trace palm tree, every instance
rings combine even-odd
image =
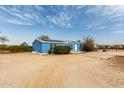
[[[49,36],[43,35],[42,35],[37,38],[41,40],[46,40],[50,39]]]
[[[4,43],[2,44],[5,45],[5,41],[6,42],[10,41],[5,37],[0,37],[0,42]]]

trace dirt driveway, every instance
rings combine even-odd
[[[114,59],[114,61],[120,61],[120,60],[117,59],[119,58],[113,59],[115,55],[123,55],[124,57],[124,52],[119,54],[120,53],[105,52],[107,53],[99,52],[93,52],[89,53],[78,54],[60,55],[47,55],[45,56],[31,53],[27,53],[7,54],[0,54],[0,87],[50,87],[48,88],[55,87],[68,87],[66,88],[75,87],[124,87],[124,68],[122,68],[124,64],[124,60],[121,60],[121,63],[123,62],[123,64],[119,65],[116,66],[114,63],[118,64],[117,63],[117,62],[112,63]]]

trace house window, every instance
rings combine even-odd
[[[70,44],[70,48],[72,49],[73,48],[73,44]]]
[[[72,47],[72,44],[70,44],[70,47]]]

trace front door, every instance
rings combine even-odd
[[[77,44],[75,44],[75,51],[77,51]]]

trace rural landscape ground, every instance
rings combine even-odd
[[[77,54],[57,55],[42,55],[31,53],[22,53],[4,54],[0,54],[0,87],[7,87],[5,88],[12,87],[16,87],[20,88],[26,87],[26,88],[30,87],[39,88],[37,87],[54,88],[67,88],[76,87],[74,88],[86,87],[90,88],[91,87],[124,87],[124,52],[91,52],[87,53]]]

